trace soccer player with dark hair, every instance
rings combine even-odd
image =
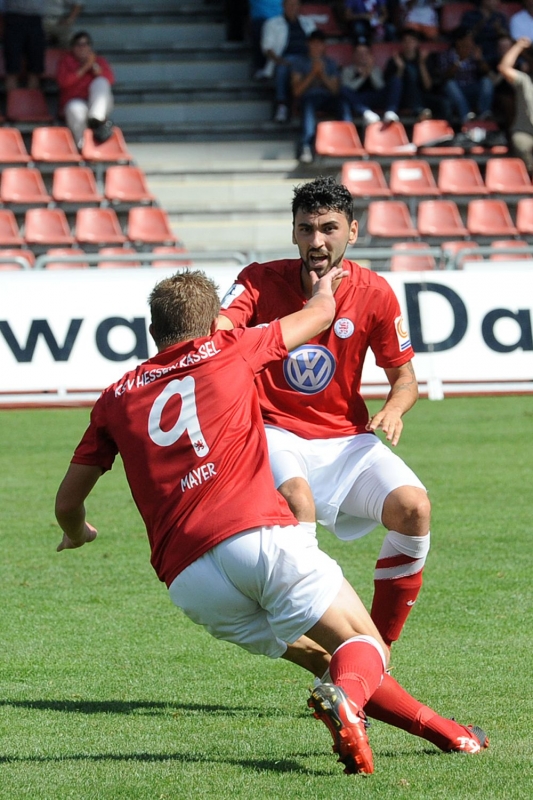
[[[156,285],[150,296],[152,322],[150,329],[159,353],[137,367],[104,391],[92,410],[90,422],[56,495],[56,517],[64,535],[57,551],[75,549],[96,539],[96,530],[86,521],[85,501],[102,474],[111,468],[117,453],[121,454],[132,495],[146,526],[154,571],[167,586],[173,602],[215,637],[237,644],[251,653],[288,658],[294,642],[304,640],[329,662],[330,681],[316,686],[308,702],[316,717],[324,722],[333,736],[334,748],[348,773],[373,773],[373,759],[365,728],[364,707],[383,681],[388,651],[372,620],[336,562],[319,549],[315,536],[298,523],[273,483],[255,379],[271,361],[287,359],[288,352],[327,328],[336,313],[332,284],[344,279],[344,270],[334,268],[319,278],[310,272],[313,295],[303,309],[265,327],[215,332],[219,303],[215,285],[200,271],[178,273]],[[458,737],[449,748],[473,753],[486,743],[482,732],[455,724]]]

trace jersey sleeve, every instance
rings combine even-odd
[[[280,323],[276,320],[266,326],[251,328],[238,328],[231,332],[235,339],[236,345],[243,359],[247,362],[254,373],[259,373],[272,361],[281,360],[287,357],[288,351],[283,341]]]
[[[381,287],[381,296],[377,298],[376,305],[377,309],[375,322],[370,339],[370,345],[376,359],[376,364],[383,369],[398,367],[410,361],[414,356],[408,331],[396,295],[384,278]]]
[[[253,264],[241,271],[236,280],[222,299],[221,304],[220,315],[225,316],[232,322],[235,328],[240,327],[249,327],[256,324],[256,315],[257,299],[259,294],[260,288],[259,284],[257,280],[258,272],[254,272],[254,268],[259,265]]]
[[[107,430],[105,422],[105,392],[95,404],[91,413],[90,423],[75,451],[71,463],[102,467],[103,471],[109,471],[119,450]]]

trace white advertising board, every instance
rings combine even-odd
[[[140,361],[156,353],[148,332],[149,320],[147,297],[156,282],[175,270],[119,269],[115,270],[79,270],[0,273],[0,402],[26,402],[28,393],[48,393],[42,399],[51,403],[72,393],[87,393],[87,400]],[[422,389],[434,381],[443,385],[445,391],[533,391],[533,271],[485,271],[382,273],[398,296],[416,354],[415,367]],[[242,267],[207,264],[201,267],[216,281],[223,296]],[[365,364],[363,390],[373,387],[377,395],[386,391],[386,380],[370,352]]]

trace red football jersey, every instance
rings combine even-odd
[[[256,374],[270,361],[287,357],[280,326],[276,324],[267,328],[227,331],[170,347],[142,364],[104,391],[92,410],[90,424],[72,459],[73,463],[111,468],[117,452],[121,454],[133,497],[146,526],[151,547],[153,566],[160,579],[169,585],[183,569],[219,542],[245,529],[275,525],[295,525],[296,521],[284,500],[275,489],[268,460],[267,446],[255,382]]]
[[[275,425],[307,439],[332,438],[364,432],[369,413],[360,392],[361,377],[365,356],[369,348],[374,352],[377,365],[383,368],[399,367],[412,359],[414,355],[402,317],[398,301],[391,287],[383,277],[348,260],[344,260],[342,267],[349,271],[349,276],[343,278],[335,294],[337,315],[330,328],[304,345],[291,352],[286,360],[273,363],[257,378],[264,423]],[[222,301],[221,313],[229,318],[236,327],[262,325],[300,310],[307,301],[301,286],[301,259],[252,264],[244,269]]]

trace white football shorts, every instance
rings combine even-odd
[[[342,540],[357,539],[367,534],[381,522],[384,501],[390,492],[402,486],[415,486],[426,490],[415,473],[374,434],[361,434],[330,439],[308,440],[282,429],[267,424],[266,429],[271,467],[276,487],[293,477],[303,477],[309,484],[314,497],[317,521]]]
[[[274,526],[254,529],[237,534],[220,543],[190,565],[176,577],[169,588],[170,599],[194,622],[204,627],[216,638],[237,644],[251,653],[277,658],[283,655],[288,643],[293,643],[319,621],[340,591],[343,579],[341,567],[319,548],[316,537],[299,526]]]

